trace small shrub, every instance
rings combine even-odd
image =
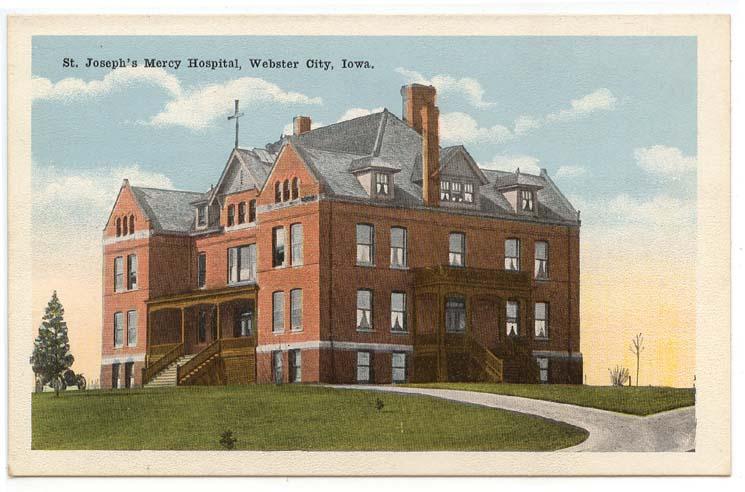
[[[382,399],[378,398],[377,398],[375,403],[375,407],[377,411],[381,411],[384,407],[384,403]]]
[[[624,386],[630,378],[629,370],[616,365],[615,369],[609,369],[611,384],[614,386]]]
[[[235,448],[235,443],[237,442],[237,438],[233,437],[233,434],[231,430],[227,430],[221,434],[220,445],[227,450],[231,450]]]

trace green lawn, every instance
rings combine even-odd
[[[691,388],[647,387],[627,387],[539,384],[502,384],[480,383],[428,383],[426,384],[412,384],[407,386],[418,387],[467,390],[514,396],[565,403],[636,415],[648,415],[695,404],[695,390]]]
[[[253,385],[238,387],[191,387],[162,389],[70,392],[56,398],[52,393],[34,394],[32,401],[32,449],[220,450],[220,434],[229,428],[237,439],[236,450],[389,450],[393,451],[454,450],[480,451],[485,450],[554,450],[578,444],[588,437],[586,431],[565,424],[525,415],[420,396],[386,394],[298,385]],[[374,407],[377,397],[385,403],[381,412]]]

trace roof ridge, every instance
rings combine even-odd
[[[314,128],[309,131],[296,136],[302,136],[310,134],[316,131],[328,128],[358,120],[365,118],[367,118],[388,112],[387,108],[383,108],[383,110],[378,112],[371,113],[353,118],[340,121],[319,127]],[[295,136],[294,134],[289,136]]]
[[[149,190],[180,193],[198,194],[202,195],[208,192],[202,192],[185,190],[171,189],[159,188],[155,187],[151,187],[135,186],[131,185],[130,187],[134,189]]]
[[[387,121],[387,117],[388,111],[384,108],[383,112],[377,133],[372,155],[375,156],[379,156],[380,150],[382,144],[383,134],[384,136]]]

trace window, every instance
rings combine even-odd
[[[469,203],[473,203],[474,199],[473,184],[471,183],[466,183],[462,186],[464,186],[464,196],[463,201]]]
[[[275,183],[275,203],[280,203],[282,200],[281,185],[279,181],[278,181],[276,182]]]
[[[207,225],[207,205],[200,205],[197,209],[197,226],[198,226],[202,227]]]
[[[255,244],[241,246],[228,249],[228,283],[232,284],[249,281],[254,281],[256,278],[256,248]]]
[[[136,255],[127,255],[127,268],[128,272],[127,285],[127,290],[137,289],[137,272],[138,264]]]
[[[302,289],[293,289],[290,291],[291,297],[290,295],[291,330],[298,331],[302,330],[303,310],[303,296]]]
[[[234,225],[235,213],[235,206],[231,204],[231,205],[228,206],[227,219],[227,226],[230,227]]]
[[[116,235],[117,237],[121,236],[121,218],[117,218],[116,221]]]
[[[116,257],[114,260],[114,292],[120,292],[124,290],[124,268],[123,257]]]
[[[521,209],[524,211],[533,211],[534,207],[533,200],[533,192],[529,190],[521,190],[520,194],[521,196]]]
[[[286,179],[283,183],[282,197],[283,201],[288,201],[290,198],[289,180]]]
[[[372,225],[364,224],[357,224],[356,227],[357,253],[357,265],[374,265],[374,228]]]
[[[450,333],[464,333],[466,325],[466,314],[465,299],[461,297],[448,297],[446,300],[445,313],[446,331]]]
[[[125,388],[132,388],[134,385],[134,362],[127,362],[124,366],[124,374]]]
[[[136,310],[131,310],[127,312],[127,346],[137,346],[137,322],[138,318]]]
[[[293,200],[298,198],[299,194],[299,180],[296,176],[292,179],[291,192],[291,197]]]
[[[462,184],[458,182],[451,182],[451,196],[450,198],[452,202],[462,202],[463,200]]]
[[[548,358],[543,357],[539,357],[536,359],[539,369],[539,379],[541,383],[548,383],[548,370],[549,362]]]
[[[205,287],[206,283],[206,253],[199,253],[197,259],[197,283],[199,288]]]
[[[294,383],[300,383],[302,379],[302,363],[301,350],[296,349],[288,351],[289,367],[289,382]]]
[[[275,384],[281,384],[283,381],[283,355],[281,351],[272,351],[272,374]]]
[[[134,215],[130,215],[129,220],[129,230],[130,234],[134,234],[135,230],[135,224],[134,226],[135,220]]]
[[[394,352],[392,355],[392,379],[393,383],[406,383],[406,353]]]
[[[273,267],[280,267],[285,265],[285,250],[284,227],[275,227],[272,231],[273,257],[272,263]]]
[[[112,389],[116,389],[120,387],[120,365],[119,363],[115,363],[113,364],[112,365]]]
[[[291,242],[291,261],[293,266],[302,265],[303,263],[303,224],[292,224],[290,228]]]
[[[549,313],[548,304],[544,302],[535,302],[534,320],[535,338],[548,338],[548,315]]]
[[[389,195],[389,178],[388,174],[382,173],[375,173],[376,181],[376,193],[379,195]]]
[[[284,331],[284,292],[280,291],[272,293],[272,307],[273,311],[272,326],[272,332],[280,332]]]
[[[407,230],[399,227],[393,227],[391,230],[391,267],[403,268],[407,267]]]
[[[517,239],[506,239],[505,242],[505,270],[518,271],[520,270],[520,241]]]
[[[519,324],[518,320],[519,316],[519,305],[517,301],[507,301],[506,306],[506,332],[508,336],[515,336],[519,335]]]
[[[357,353],[357,382],[362,383],[369,383],[371,380],[371,352],[359,351]]]
[[[122,347],[124,342],[124,320],[122,312],[115,312],[114,315],[114,344],[115,348]]]
[[[238,224],[241,224],[245,223],[246,219],[246,203],[244,202],[240,202],[238,206]]]
[[[535,244],[535,278],[540,279],[547,279],[549,275],[548,272],[548,242],[542,241],[537,241]]]
[[[391,292],[391,332],[407,332],[406,317],[406,294],[401,292]]]
[[[446,181],[441,181],[441,186],[440,191],[441,197],[441,201],[450,201],[450,182]]]
[[[256,200],[254,199],[249,201],[249,219],[248,219],[250,223],[254,223],[256,220]]]
[[[253,315],[251,311],[247,311],[240,314],[238,320],[236,332],[236,336],[240,337],[244,337],[251,336],[253,327]]]
[[[126,215],[123,219],[122,224],[123,226],[122,235],[128,235],[128,221]]]
[[[207,339],[207,312],[201,309],[198,313],[198,327],[197,325],[198,333],[198,343],[205,343]]]
[[[372,311],[373,295],[372,291],[365,289],[361,289],[357,291],[357,330],[362,331],[371,331],[373,327]]]
[[[461,233],[451,233],[449,236],[449,265],[452,266],[461,267],[465,266],[465,234]]]

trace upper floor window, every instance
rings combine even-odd
[[[205,287],[206,283],[206,253],[200,253],[197,258],[197,283],[199,288]]]
[[[451,296],[446,299],[445,310],[445,317],[446,331],[450,333],[461,333],[465,332],[466,324],[466,311],[465,300],[463,297],[455,296]]]
[[[277,291],[272,294],[272,308],[273,312],[272,325],[272,332],[280,332],[284,330],[284,291]]]
[[[521,198],[521,210],[526,211],[533,211],[534,209],[533,191],[529,190],[521,190],[520,194]]]
[[[124,261],[123,257],[116,257],[114,260],[114,292],[120,292],[124,290]]]
[[[130,234],[134,234],[135,230],[135,220],[134,215],[130,215],[129,220],[129,230]]]
[[[517,239],[506,239],[505,242],[505,270],[520,271],[520,241]]]
[[[117,237],[121,236],[121,218],[117,218],[116,221],[116,235]]]
[[[137,289],[137,268],[138,270],[137,255],[127,255],[127,267],[128,271],[127,284],[127,290]]]
[[[289,180],[285,179],[283,183],[282,196],[283,201],[288,201],[290,198],[290,193]]]
[[[198,226],[202,227],[207,225],[207,205],[201,205],[197,207],[197,226]]]
[[[393,383],[406,383],[406,361],[407,355],[403,352],[392,352],[392,379]]]
[[[285,242],[284,227],[276,227],[272,229],[272,249],[273,247],[272,264],[273,267],[280,267],[285,265]]]
[[[128,229],[128,220],[126,216],[123,219],[122,224],[123,228],[122,233],[122,235],[127,235],[129,234]]]
[[[389,178],[388,174],[382,173],[375,173],[376,181],[376,193],[379,195],[389,195]]]
[[[248,219],[250,223],[254,223],[256,220],[256,201],[257,200],[253,199],[249,201],[249,219]]]
[[[303,308],[303,294],[302,289],[292,289],[290,292],[290,304],[291,326],[291,330],[297,331],[302,330]]]
[[[369,331],[373,329],[372,311],[373,299],[373,295],[372,291],[365,289],[361,289],[357,291],[357,330],[364,331]]]
[[[463,202],[463,197],[462,184],[458,182],[451,182],[451,191],[450,200],[454,202]]]
[[[371,353],[367,351],[357,351],[357,382],[362,383],[369,383],[371,380]]]
[[[124,342],[124,318],[122,312],[115,312],[114,315],[114,346],[117,348],[123,346]]]
[[[293,266],[303,265],[303,225],[298,223],[299,224],[292,224],[290,228],[291,244],[291,261]]]
[[[450,182],[448,181],[441,181],[440,193],[441,195],[441,201],[450,201]]]
[[[246,219],[246,203],[244,202],[240,202],[238,206],[238,224],[241,224],[245,223]]]
[[[515,336],[519,335],[519,305],[517,301],[507,301],[506,306],[506,332],[508,336]]]
[[[548,303],[542,302],[535,302],[534,321],[535,338],[548,338],[548,316],[549,314]]]
[[[391,332],[407,332],[406,317],[406,294],[402,292],[391,292]]]
[[[356,224],[356,233],[357,251],[356,256],[358,265],[374,265],[374,226],[367,224]]]
[[[230,227],[234,225],[235,221],[235,206],[232,204],[228,206],[227,213],[227,226]]]
[[[463,198],[464,202],[469,203],[473,203],[474,199],[474,195],[473,184],[471,183],[464,183],[464,196]]]
[[[137,310],[131,310],[127,312],[127,346],[137,346]]]
[[[407,231],[405,228],[397,227],[393,227],[391,230],[391,266],[394,267],[403,268],[407,267]]]
[[[276,183],[275,181],[275,203],[279,203],[282,201],[282,197],[281,184],[278,180]]]
[[[299,195],[299,178],[295,177],[292,179],[291,190],[291,198],[293,199],[297,199]]]
[[[452,266],[461,267],[465,266],[465,234],[461,233],[450,233],[449,238],[449,265]]]
[[[232,284],[242,282],[255,280],[256,274],[256,248],[255,244],[241,246],[228,249],[228,283]]]
[[[549,277],[548,268],[548,263],[549,259],[548,252],[548,242],[544,241],[535,241],[535,278],[540,279],[546,279]]]

